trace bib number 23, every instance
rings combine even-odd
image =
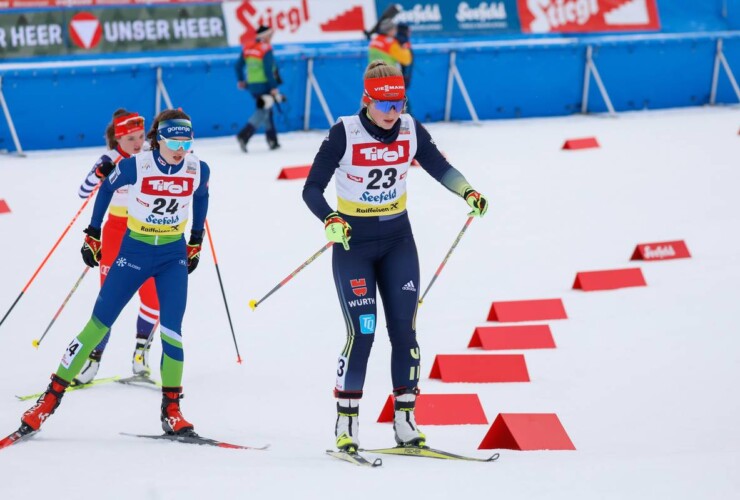
[[[388,168],[384,171],[380,169],[373,169],[368,172],[368,174],[371,180],[367,186],[367,189],[387,189],[391,187],[396,183],[397,171],[395,168]],[[385,181],[381,183],[382,178],[385,177]]]

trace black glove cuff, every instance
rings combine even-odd
[[[187,244],[192,245],[198,245],[202,244],[204,236],[204,230],[192,230],[190,236],[189,243]]]
[[[83,232],[88,235],[95,239],[100,240],[101,238],[101,230],[100,228],[96,228],[90,225],[89,225]]]

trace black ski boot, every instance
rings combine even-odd
[[[266,131],[266,137],[268,145],[271,151],[280,148],[280,144],[278,142],[277,137],[277,133],[275,129],[270,130]]]
[[[247,152],[247,144],[252,135],[255,133],[255,128],[249,123],[240,130],[236,137],[239,144],[241,150],[245,153]]]

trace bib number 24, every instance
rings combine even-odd
[[[173,215],[178,211],[179,205],[177,200],[173,198],[169,199],[169,206],[166,198],[156,198],[154,201],[154,207],[151,212],[158,215],[165,215],[165,211],[166,212]]]

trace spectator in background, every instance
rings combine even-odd
[[[373,36],[370,42],[369,49],[369,62],[377,60],[381,60],[392,66],[401,70],[407,90],[408,89],[411,77],[413,58],[409,38],[410,30],[407,24],[401,24],[397,25],[392,19],[385,19],[378,25],[378,34]],[[407,112],[410,112],[410,104],[407,100],[406,107]]]
[[[283,99],[277,88],[281,82],[270,43],[274,32],[272,28],[262,25],[258,28],[255,40],[245,45],[236,65],[237,81],[238,88],[249,90],[256,102],[256,109],[245,126],[237,133],[237,139],[242,150],[247,153],[247,143],[251,137],[261,126],[265,127],[266,138],[270,149],[274,150],[280,147],[277,137],[273,116],[273,105]]]
[[[390,19],[385,19],[380,24],[378,28],[378,33],[372,37],[369,47],[369,62],[376,60],[382,60],[391,66],[394,66],[400,69],[404,66],[408,66],[412,64],[412,55],[408,43],[404,47],[396,38],[398,31],[396,24]]]

